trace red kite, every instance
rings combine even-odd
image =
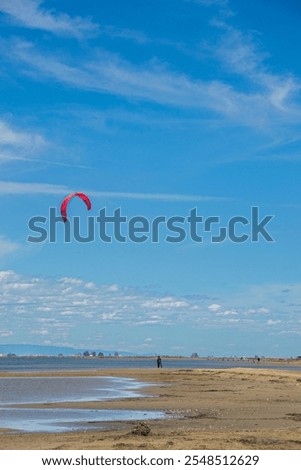
[[[75,196],[77,196],[78,197],[84,201],[86,205],[88,210],[90,210],[92,206],[91,205],[90,199],[83,193],[80,192],[76,192],[69,195],[65,198],[64,199],[61,204],[61,215],[64,222],[67,222],[68,218],[67,217],[67,207],[70,200]]]

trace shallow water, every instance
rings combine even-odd
[[[129,378],[99,377],[6,377],[0,379],[0,405],[6,405],[31,403],[53,403],[70,401],[74,402],[89,401],[101,401],[111,399],[135,397],[141,396],[141,388],[146,385]]]
[[[155,411],[112,410],[85,409],[49,408],[45,409],[33,408],[0,408],[0,422],[2,428],[8,428],[13,431],[30,432],[57,432],[98,429],[106,429],[108,426],[108,422],[117,421],[146,420],[165,418],[165,413]]]
[[[6,377],[0,379],[0,427],[23,432],[58,432],[85,429],[105,429],[107,421],[119,421],[155,419],[165,417],[164,413],[151,411],[113,410],[85,409],[52,408],[51,404],[62,402],[104,401],[110,399],[116,399],[145,396],[142,392],[142,388],[146,385],[130,378],[100,377]],[[28,408],[27,404],[34,404],[38,405],[49,404],[49,408]],[[17,408],[13,405],[24,405]]]

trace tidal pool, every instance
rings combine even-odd
[[[100,377],[79,377],[69,376],[67,377],[6,377],[0,378],[0,427],[13,431],[30,432],[54,432],[93,429],[104,429],[108,427],[108,422],[119,421],[157,419],[165,417],[164,413],[145,410],[111,410],[71,408],[65,407],[56,408],[51,404],[70,402],[91,402],[145,396],[142,392],[142,388],[148,384],[142,383],[130,378]],[[46,408],[39,406],[44,404],[51,405]],[[35,404],[35,409],[28,406]]]
[[[142,410],[110,410],[88,409],[49,408],[45,409],[37,408],[0,408],[0,422],[2,428],[7,428],[13,432],[60,432],[99,429],[106,429],[109,422],[118,421],[147,420],[164,418],[165,414],[161,412]]]

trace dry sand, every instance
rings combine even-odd
[[[72,449],[76,450],[93,449],[242,449],[301,449],[301,372],[258,369],[238,369],[152,369],[122,369],[76,372],[17,374],[3,373],[2,376],[63,376],[72,375],[130,377],[153,385],[143,390],[151,397],[120,399],[105,402],[65,403],[50,406],[110,409],[158,410],[166,412],[171,418],[161,420],[147,421],[150,431],[148,435],[137,435],[132,432],[138,422],[122,422],[109,423],[107,431],[97,430],[63,433],[11,433],[0,429],[0,449]]]

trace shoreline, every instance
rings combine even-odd
[[[93,402],[69,402],[33,405],[39,408],[63,408],[117,410],[145,410],[165,412],[170,418],[146,421],[151,433],[145,436],[131,433],[138,421],[121,421],[107,422],[105,430],[74,431],[57,433],[31,433],[11,432],[0,429],[0,449],[9,449],[161,449],[301,449],[301,372],[295,371],[259,368],[253,369],[244,368],[222,369],[117,369],[38,372],[9,372],[1,373],[1,377],[30,377],[99,376],[132,378],[147,385],[140,390],[147,396],[116,399]]]

